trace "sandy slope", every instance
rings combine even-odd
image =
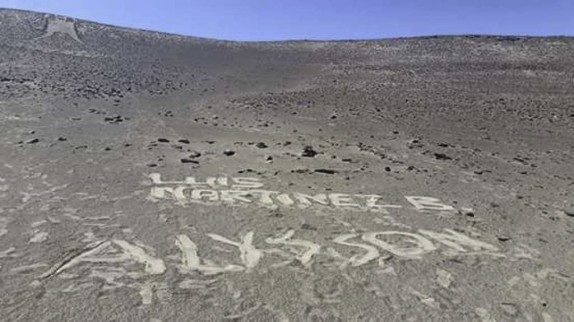
[[[29,12],[0,10],[0,307],[2,321],[156,321],[225,320],[289,321],[574,321],[574,218],[567,214],[574,201],[574,38],[444,37],[373,41],[242,43],[212,40],[125,29]]]

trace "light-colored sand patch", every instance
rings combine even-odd
[[[65,34],[69,36],[74,40],[78,42],[82,43],[77,34],[75,28],[75,24],[73,21],[69,21],[58,17],[48,18],[48,24],[46,33],[38,38],[36,39],[40,39],[52,36],[53,34],[58,33]]]
[[[438,284],[445,288],[448,288],[451,284],[453,280],[452,274],[447,271],[441,269],[437,269],[437,276],[436,280]]]
[[[41,243],[47,240],[49,234],[46,232],[36,232],[34,236],[29,240],[29,243]]]

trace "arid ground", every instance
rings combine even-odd
[[[0,15],[0,314],[1,321],[449,321],[574,321],[574,38],[463,36],[357,41],[232,42],[140,31],[44,14],[2,9]]]

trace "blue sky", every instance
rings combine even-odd
[[[447,34],[559,35],[574,35],[574,0],[350,0],[166,0],[162,1],[138,0],[0,0],[0,7],[14,8],[54,13],[116,25],[175,33],[179,34],[231,40],[337,39],[364,39]]]

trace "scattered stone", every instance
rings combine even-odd
[[[338,172],[337,170],[327,169],[316,169],[313,171],[317,173],[332,174],[337,174]]]
[[[521,158],[517,157],[516,157],[514,158],[513,159],[513,160],[524,165],[528,165],[528,162],[525,160]]]
[[[199,162],[198,161],[186,158],[184,158],[180,160],[182,164],[183,163],[186,164],[186,163],[199,164]]]
[[[317,228],[307,223],[305,223],[301,225],[301,229],[308,230],[312,230],[316,231],[317,229]]]
[[[260,142],[256,144],[256,147],[262,149],[264,149],[268,147],[264,142]]]
[[[190,144],[190,141],[187,139],[179,139],[178,142],[181,143],[186,144]]]
[[[191,159],[197,158],[201,156],[201,153],[196,151],[191,151],[189,155],[189,158],[193,158]]]
[[[469,208],[463,208],[458,211],[459,214],[464,215],[470,217],[474,217],[475,215],[473,210]]]
[[[226,150],[222,153],[227,156],[232,156],[236,154],[236,152],[232,150]]]
[[[104,121],[110,124],[118,124],[124,121],[125,120],[122,116],[118,115],[116,116],[110,117],[106,117],[105,116]]]
[[[157,164],[151,163],[153,164],[147,164],[148,167],[157,167]]]
[[[165,138],[158,138],[157,141],[163,143],[168,143],[171,141]]]
[[[434,153],[435,158],[438,160],[452,160],[452,158],[446,155],[447,154],[439,153]]]
[[[304,149],[302,156],[305,157],[315,157],[318,153],[311,147],[313,146],[306,146]]]
[[[572,207],[567,208],[564,210],[565,214],[569,216],[574,217],[574,206],[570,206]]]
[[[25,142],[28,144],[34,144],[39,142],[39,139],[37,138],[33,138],[35,139],[31,139]]]
[[[273,161],[273,157],[272,156],[268,156],[266,159],[267,162],[272,162]]]
[[[390,172],[391,170],[391,168],[387,166],[388,167],[383,168],[386,170],[384,171]]]
[[[60,137],[56,140],[61,141],[67,141],[67,138],[63,137]]]
[[[111,149],[110,147],[107,147],[103,150],[108,151],[112,150]]]
[[[500,241],[504,242],[510,240],[510,237],[503,235],[499,235],[501,236],[497,236],[497,239]]]

